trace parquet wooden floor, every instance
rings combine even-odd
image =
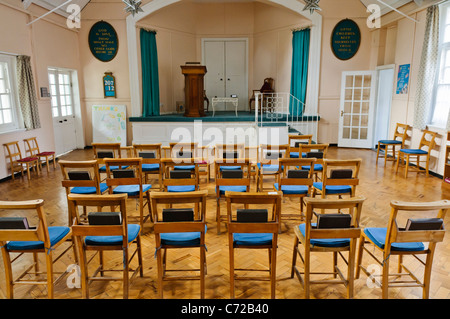
[[[376,154],[373,150],[339,149],[331,146],[328,157],[341,159],[358,158],[363,159],[360,175],[361,181],[356,193],[367,198],[363,206],[362,219],[362,227],[386,227],[390,210],[389,204],[392,199],[407,201],[429,201],[450,198],[450,187],[442,186],[441,179],[431,176],[427,178],[424,174],[411,173],[406,180],[401,172],[396,173],[391,161],[384,167],[383,159],[375,166]],[[55,170],[51,168],[49,174],[45,170],[37,178],[34,174],[29,182],[26,177],[0,183],[0,199],[5,200],[24,200],[41,198],[45,200],[45,209],[50,225],[67,225],[67,204],[64,190],[61,185],[61,173],[59,167]],[[207,246],[206,299],[229,299],[228,241],[225,227],[220,235],[217,235],[215,219],[216,206],[213,179],[208,186],[203,178],[200,187],[209,190],[207,210],[208,233],[206,238]],[[282,232],[279,237],[276,299],[304,299],[302,287],[297,278],[290,278],[292,252],[294,241],[293,229],[301,221],[293,219],[282,221]],[[154,257],[155,245],[150,222],[143,233],[144,271],[144,278],[136,277],[132,282],[130,288],[130,299],[157,299],[157,276],[156,261]],[[444,242],[438,245],[433,268],[430,296],[435,299],[450,299],[450,236],[446,235]],[[199,283],[195,281],[175,281],[164,283],[164,297],[170,299],[199,299]],[[269,282],[239,281],[236,284],[236,297],[240,299],[270,299]],[[193,267],[198,268],[198,249],[170,250],[168,258],[168,268]],[[122,282],[96,283],[90,285],[90,298],[95,299],[122,299]],[[344,286],[328,285],[313,285],[311,289],[311,299],[345,299],[346,293]],[[244,250],[239,252],[236,259],[238,263],[237,267],[262,267],[267,265],[267,251],[260,252]],[[381,299],[381,289],[368,287],[366,275],[355,281],[355,299]],[[46,286],[22,286],[15,286],[15,299],[46,298]],[[69,287],[65,279],[56,284],[55,299],[81,299],[81,290]],[[393,299],[414,299],[421,298],[421,289],[417,288],[389,289],[389,297]],[[313,255],[312,269],[329,271],[331,267],[332,255],[322,253]],[[92,149],[74,151],[62,157],[63,159],[80,160],[92,158]],[[284,198],[282,206],[283,213],[294,213],[298,211],[298,201]],[[70,254],[55,265],[57,270],[65,270],[74,260]],[[5,298],[5,281],[2,261],[0,275],[0,298]],[[121,263],[121,253],[113,253],[108,261],[120,267]],[[410,269],[420,269],[417,261],[411,260]],[[272,186],[273,180],[266,178],[264,186],[268,189]],[[23,263],[14,269],[17,274],[22,271]],[[129,200],[131,212],[135,210],[135,203]],[[450,230],[450,219],[448,215],[445,225]],[[366,265],[370,261],[365,254],[364,261]],[[222,200],[222,213],[226,211]],[[390,264],[396,268],[396,260]]]

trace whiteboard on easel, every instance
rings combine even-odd
[[[94,105],[92,108],[93,141],[96,143],[121,143],[121,146],[126,146],[127,139],[126,136],[126,105]]]

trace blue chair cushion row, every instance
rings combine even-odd
[[[338,238],[334,239],[310,239],[310,244],[314,246],[321,247],[344,247],[349,245],[350,243],[350,239],[346,238]],[[301,233],[305,236],[306,230],[306,224],[304,223],[298,226]],[[315,226],[317,224],[313,223],[310,225]]]
[[[271,233],[234,233],[233,236],[233,242],[235,246],[251,246],[266,245],[270,245],[272,244],[272,240],[273,234]]]
[[[94,187],[74,187],[71,189],[71,193],[78,194],[96,194],[96,188]],[[108,189],[108,186],[105,184],[107,183],[100,183],[100,193],[102,193]]]
[[[118,235],[120,236],[86,236],[85,240],[85,244],[87,245],[102,246],[109,246],[122,245],[123,241],[123,236]],[[134,241],[137,237],[140,231],[140,225],[136,224],[128,224],[128,242],[130,242]]]
[[[407,154],[416,154],[423,155],[421,154],[425,155],[429,153],[428,152],[420,149],[401,149],[400,151]]]
[[[279,167],[279,165],[275,164],[264,164],[262,167],[263,170],[270,171],[278,171]],[[261,163],[257,163],[258,168],[261,169]]]
[[[321,164],[314,164],[314,171],[323,171],[323,165]],[[302,166],[302,170],[310,170],[310,166],[308,165],[306,166]]]
[[[246,186],[238,185],[236,186],[219,186],[219,190],[221,194],[225,194],[226,191],[237,192],[245,192],[247,191],[247,187]]]
[[[9,250],[23,250],[44,249],[44,242],[40,241],[11,241],[7,243],[6,248]],[[51,245],[52,247],[60,241],[69,233],[70,229],[69,227],[59,226],[49,226],[48,229]]]
[[[123,194],[125,193],[129,195],[130,196],[138,196],[140,191],[139,186],[139,185],[135,184],[137,185],[119,185],[113,190],[113,194]],[[149,190],[153,186],[150,184],[143,184],[142,187],[142,191],[145,192]]]
[[[382,249],[384,249],[387,232],[387,228],[364,228],[364,232],[368,237],[374,244]],[[400,243],[392,243],[391,248],[392,251],[421,251],[425,250],[424,244],[420,242],[404,242]]]
[[[123,167],[117,166],[110,166],[110,170],[121,169],[126,169],[130,166],[121,166]],[[102,172],[106,172],[106,166],[102,166],[98,169]]]
[[[160,235],[161,241],[161,245],[167,245],[185,247],[198,246],[200,243],[201,232],[180,232],[178,233],[161,233]],[[207,231],[207,227],[205,224],[205,232]]]
[[[191,192],[195,191],[195,185],[178,185],[176,186],[167,186],[167,191],[170,192]]]
[[[220,169],[221,171],[226,170],[236,170],[241,169],[241,166],[220,166]]]
[[[174,169],[177,170],[195,170],[195,165],[187,165],[183,166],[174,166]]]
[[[281,187],[281,191],[285,194],[307,194],[308,192],[308,186],[304,185],[282,185]],[[279,189],[279,187],[278,183],[275,183],[274,186],[278,192]]]
[[[350,193],[351,191],[351,186],[347,185],[330,185],[326,186],[326,194],[339,194]],[[322,191],[323,186],[322,182],[314,182],[312,186]]]
[[[397,140],[380,140],[379,143],[386,144],[394,144],[399,145],[397,144],[402,144],[402,142]]]
[[[299,158],[299,152],[290,152],[290,158]],[[306,153],[302,152],[302,158],[305,158],[306,157]]]
[[[155,163],[156,164],[142,164],[142,171],[146,172],[149,171],[158,171],[160,169],[160,165]]]

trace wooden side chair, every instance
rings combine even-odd
[[[264,81],[263,85],[260,89],[256,89],[252,90],[252,95],[249,100],[249,112],[251,113],[253,109],[251,105],[255,103],[256,97],[256,93],[263,93],[261,94],[268,93],[275,93],[274,86],[274,79],[272,78],[265,78]],[[260,101],[260,112],[261,114],[264,107],[265,101],[264,96],[262,97],[263,101]]]
[[[289,157],[292,158],[298,158],[306,156],[307,155],[302,153],[301,154],[299,149],[300,145],[308,145],[312,144],[312,141],[313,135],[294,135],[292,134],[288,136],[289,153]],[[302,154],[302,156],[298,155]]]
[[[258,170],[257,164],[259,161],[259,146],[245,146],[244,157],[244,158],[248,158],[250,161],[251,166],[251,170],[250,175],[254,177],[255,179],[255,184],[257,180],[257,168]]]
[[[142,175],[142,158],[122,158],[116,159],[106,158],[104,161],[106,169],[106,183],[109,189],[109,194],[127,194],[129,198],[134,198],[138,201],[139,217],[139,223],[142,230],[146,221],[152,219],[150,200],[150,190],[152,186],[151,184],[145,184]],[[148,209],[148,213],[143,213],[146,205]]]
[[[254,193],[226,192],[228,224],[229,256],[230,264],[230,294],[231,298],[235,298],[235,280],[269,280],[271,298],[274,299],[276,294],[276,278],[277,250],[280,210],[281,212],[281,192],[262,192]],[[254,268],[236,268],[235,249],[267,249],[269,254],[269,265],[268,269]],[[236,275],[236,271],[253,272],[268,272],[270,276],[266,277],[259,275],[252,277],[244,275]],[[241,263],[249,264],[248,258],[252,255],[247,254],[244,256],[248,259]],[[245,209],[235,209],[235,203],[239,206],[244,205]],[[251,209],[249,205],[258,204],[258,209]],[[264,206],[268,208],[260,208]]]
[[[260,145],[260,153],[259,158],[260,160],[257,164],[257,191],[264,191],[264,176],[269,176],[277,178],[279,170],[279,159],[284,158],[288,158],[289,145],[285,144],[283,145]]]
[[[164,191],[169,192],[190,192],[199,190],[199,184],[198,163],[202,160],[197,158],[188,158],[181,161],[179,159],[167,158],[163,158],[161,162],[163,169],[164,174],[163,177],[163,183]]]
[[[202,147],[198,147],[199,157],[201,159],[199,163],[198,162],[199,170],[199,179],[200,177],[201,176],[206,176],[207,182],[208,183],[210,182],[211,174],[211,166],[213,165],[215,149],[213,147],[207,146],[200,146]]]
[[[157,259],[158,279],[158,290],[159,298],[163,299],[163,282],[170,280],[200,280],[200,296],[203,300],[205,296],[206,254],[206,244],[205,240],[206,228],[205,216],[206,214],[206,204],[207,190],[184,193],[153,192],[151,196],[154,225],[154,229],[156,248],[155,254]],[[174,268],[168,269],[168,261],[167,253],[169,249],[192,249],[199,248],[199,269]],[[161,205],[174,204],[182,205],[182,208],[178,208],[160,209]],[[191,205],[200,206],[199,214],[195,214]],[[168,275],[169,272],[181,272],[186,275]],[[187,275],[186,272],[192,273]]]
[[[277,183],[274,183],[274,190],[283,192],[283,197],[290,197],[299,198],[300,204],[300,217],[302,221],[304,217],[304,198],[311,195],[314,178],[314,164],[317,160],[314,158],[302,158],[298,159],[294,158],[284,158],[279,160],[279,171]],[[282,214],[281,219],[290,215],[287,214]],[[291,214],[290,217],[294,217],[298,218],[298,213],[293,216]],[[302,167],[307,167],[310,169],[296,169]]]
[[[368,227],[363,230],[359,243],[356,278],[359,278],[361,269],[381,290],[383,299],[388,298],[388,287],[422,287],[422,297],[428,300],[430,291],[430,282],[433,259],[437,243],[443,241],[445,233],[444,224],[444,219],[450,208],[450,200],[445,200],[430,202],[403,202],[395,200],[390,202],[391,210],[389,220],[386,228],[376,228]],[[362,264],[362,259],[364,250],[381,266],[381,282],[379,276],[368,271]],[[403,261],[407,255],[415,257],[424,268],[424,273],[422,279],[413,272],[417,273],[417,268],[409,269]],[[390,263],[394,256],[398,256],[398,268],[397,273],[390,273]],[[406,275],[411,280],[398,280]],[[426,258],[419,258],[420,254]],[[378,253],[382,254],[381,260]]]
[[[15,172],[20,172],[23,177],[24,168],[26,169],[28,181],[31,179],[31,174],[30,172],[33,168],[38,175],[39,173],[39,158],[34,156],[23,157],[20,149],[18,141],[13,141],[15,142],[11,142],[3,144],[7,150],[7,157],[9,161],[11,171],[11,175],[13,180],[15,179]]]
[[[199,150],[198,143],[180,142],[169,143],[169,150],[170,158],[187,160],[190,158],[199,158]],[[182,169],[181,170],[191,169],[189,170],[195,170],[194,165],[187,166],[183,165],[179,166],[177,165],[172,168],[176,170]]]
[[[241,159],[244,158],[245,152],[245,144],[216,144],[215,149],[215,160]],[[224,170],[242,169],[240,168],[242,167],[238,165],[236,166],[230,166],[225,165],[222,167],[219,166],[219,169]]]
[[[96,160],[80,161],[74,161],[60,160],[59,163],[62,175],[62,180],[61,184],[65,189],[67,197],[70,194],[81,194],[85,195],[94,194],[100,195],[108,192],[108,187],[106,183],[100,183],[100,176],[98,168],[98,163]],[[82,218],[87,218],[87,213],[85,210],[81,217]],[[68,219],[70,227],[72,221],[70,213]]]
[[[317,182],[322,179],[317,175],[321,175],[323,170],[323,160],[327,158],[327,155],[329,144],[300,144],[299,151],[302,154],[304,154],[303,158],[315,158],[316,160],[314,164],[314,169],[315,181]],[[302,166],[302,168],[307,170],[310,168],[307,166]]]
[[[126,204],[127,194],[101,195],[87,195],[71,194],[68,196],[69,204],[69,211],[73,213],[73,223],[72,230],[78,249],[80,257],[81,279],[81,285],[82,295],[84,299],[89,299],[89,284],[93,281],[123,281],[123,298],[128,299],[130,281],[138,274],[143,277],[142,251],[140,234],[141,230],[140,224],[128,224]],[[77,213],[80,207],[119,207],[119,212],[93,212],[89,214],[89,219],[88,223],[83,223],[80,219]],[[116,265],[111,265],[104,262],[104,252],[108,252],[117,251],[121,252],[122,256],[118,264],[122,264],[121,268]],[[89,276],[89,264],[93,262],[96,255],[99,255],[99,267]],[[122,277],[114,276],[106,276],[103,274],[117,271],[122,272]],[[132,269],[133,258],[137,255],[138,259],[136,269]],[[95,252],[95,254],[88,257],[86,252]],[[131,252],[132,246],[135,246],[135,250]]]
[[[106,167],[104,164],[104,159],[107,158],[122,158],[122,154],[121,145],[120,143],[92,143],[91,145],[93,149],[94,157],[98,162],[99,164],[99,172],[102,173],[106,174]]]
[[[350,197],[354,197],[356,192],[356,187],[359,183],[359,173],[362,160],[358,159],[343,160],[325,159],[323,162],[323,167],[322,182],[314,182],[313,187],[312,198],[319,194],[323,199],[329,195],[337,195],[340,199],[344,195],[349,195]]]
[[[398,123],[397,122],[394,134],[393,139],[389,140],[379,140],[377,147],[377,157],[376,162],[377,164],[380,157],[384,157],[385,165],[386,166],[388,160],[394,161],[398,160],[397,159],[397,153],[396,148],[398,145],[399,149],[405,149],[405,143],[408,136],[408,131],[412,130],[410,125]],[[380,151],[384,152],[384,156],[380,156]]]
[[[226,159],[215,159],[215,178],[216,210],[217,234],[220,234],[222,217],[227,217],[221,215],[220,204],[220,199],[225,197],[225,193],[228,191],[237,192],[250,192],[250,178],[251,164],[249,159],[230,158],[230,159],[224,158]],[[232,169],[227,169],[228,167],[232,167]]]
[[[24,139],[25,147],[25,154],[30,157],[38,157],[39,159],[39,165],[40,171],[42,168],[41,163],[41,159],[43,158],[46,164],[46,168],[48,173],[49,171],[49,167],[50,161],[52,161],[54,170],[56,167],[56,161],[55,152],[53,151],[40,151],[36,136],[30,138]]]
[[[162,181],[163,177],[163,172],[161,164],[162,152],[162,148],[161,143],[156,143],[154,144],[133,144],[133,149],[134,151],[133,156],[142,158],[142,171],[144,175],[144,183],[148,185],[149,181],[148,175],[157,175],[159,184],[161,190],[163,189],[163,185]]]
[[[416,160],[416,165],[415,172],[425,172],[427,177],[429,176],[429,164],[430,160],[431,152],[434,148],[436,144],[435,141],[437,133],[429,130],[424,130],[422,135],[421,140],[417,149],[400,149],[398,155],[396,166],[396,172],[398,172],[399,166],[405,162],[405,178],[407,178],[408,172],[410,170],[412,170],[409,164],[410,164],[411,158]],[[421,169],[420,163],[425,161],[425,169]],[[425,160],[420,159],[425,156]]]
[[[17,201],[0,201],[0,208],[1,212],[0,223],[0,244],[3,258],[4,268],[6,279],[6,294],[8,299],[14,299],[14,286],[19,284],[42,285],[46,285],[49,300],[54,298],[54,286],[67,272],[58,272],[54,270],[54,263],[64,256],[69,250],[74,249],[75,262],[77,257],[73,243],[66,247],[61,246],[73,237],[70,227],[60,226],[48,226],[48,224],[44,210],[44,200],[38,199],[39,200]],[[12,265],[14,262],[19,263],[18,267],[23,268],[23,258],[19,257],[33,254],[33,263],[14,279],[14,275]],[[45,258],[46,272],[40,271],[38,254],[42,254]],[[31,223],[37,216],[37,223],[35,227]],[[11,213],[19,217],[5,217]],[[39,278],[42,274],[46,275],[46,279]],[[29,276],[35,276],[35,280],[30,280]],[[58,255],[54,254],[56,250],[60,251]],[[56,279],[55,280],[55,275],[59,275]]]
[[[361,231],[359,224],[363,202],[366,198],[358,197],[347,199],[331,199],[305,198],[306,208],[306,222],[294,228],[295,236],[291,274],[292,279],[295,273],[304,289],[305,298],[309,299],[310,295],[310,286],[313,284],[343,284],[347,289],[347,298],[353,298],[354,294],[355,260],[357,244]],[[312,271],[311,253],[316,253],[326,252],[333,253],[333,265],[332,272],[322,272]],[[347,266],[347,274],[345,277],[338,266],[338,254]],[[297,256],[299,256],[303,266],[303,272],[297,268]],[[323,213],[316,214],[315,209],[321,209]],[[344,257],[343,252],[348,252],[347,258]],[[322,275],[332,275],[331,279]],[[321,279],[316,277],[321,274]],[[317,279],[311,280],[312,276]],[[336,213],[337,209],[340,213]]]

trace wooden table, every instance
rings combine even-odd
[[[237,110],[238,106],[238,98],[228,97],[213,97],[211,103],[213,110],[213,118],[215,114],[215,108],[216,104],[222,102],[226,103],[228,102],[233,103],[235,107],[235,113],[237,118],[238,114]]]

